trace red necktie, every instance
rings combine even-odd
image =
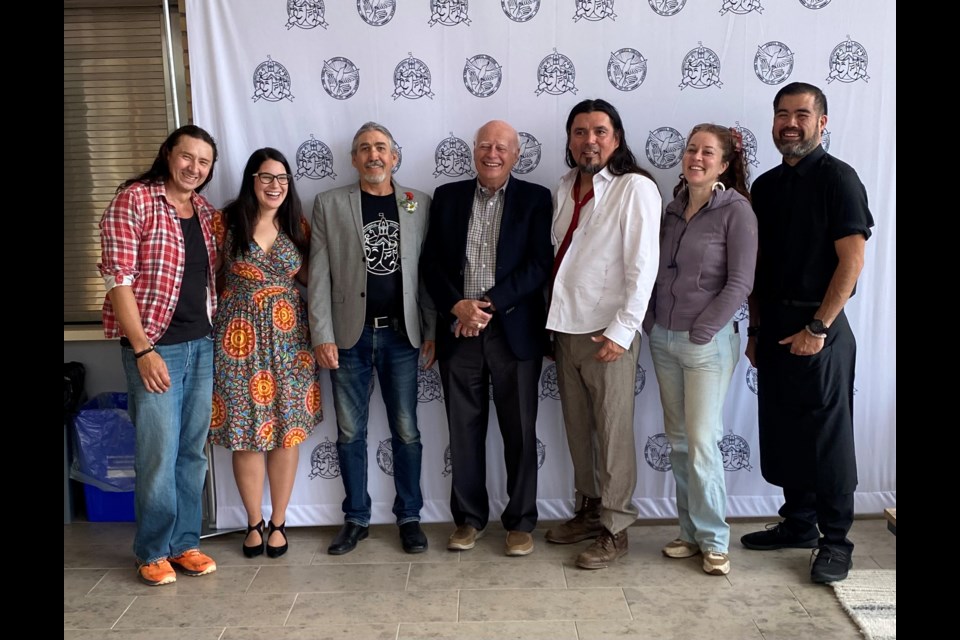
[[[573,188],[574,208],[570,224],[563,239],[556,255],[553,267],[552,280],[555,279],[557,272],[571,241],[574,232],[578,225],[580,213],[581,209],[593,198],[594,192],[592,185],[590,190],[581,201],[580,196],[581,183],[579,172]]]

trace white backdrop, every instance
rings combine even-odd
[[[857,293],[846,309],[860,344],[855,419],[860,483],[856,503],[857,513],[878,513],[896,501],[896,9],[891,0],[187,0],[194,120],[217,138],[221,158],[206,195],[219,207],[237,193],[241,170],[252,149],[276,146],[296,165],[296,185],[309,214],[315,194],[357,180],[348,152],[353,133],[367,119],[389,126],[402,150],[397,181],[430,193],[440,184],[474,176],[470,151],[475,130],[488,119],[507,119],[521,132],[524,150],[515,175],[553,188],[564,169],[565,119],[572,105],[589,96],[607,99],[621,111],[631,149],[656,178],[667,202],[680,172],[679,158],[691,126],[705,120],[741,128],[755,177],[781,160],[770,138],[773,95],[787,81],[806,81],[824,88],[830,104],[825,147],[856,168],[866,187],[877,224]],[[774,515],[783,496],[760,475],[756,415],[756,373],[742,358],[727,400],[723,441],[730,516]],[[655,377],[645,340],[638,369],[635,424],[640,475],[635,499],[642,518],[675,517],[674,489]],[[321,373],[325,418],[301,449],[301,463],[287,520],[292,525],[340,523],[343,492],[335,451],[336,423],[327,371]],[[573,482],[552,364],[545,361],[538,426],[541,454],[539,505],[541,519],[564,518],[572,509]],[[423,445],[424,521],[450,521],[448,439],[438,372],[431,370],[421,377],[419,414]],[[390,522],[393,494],[388,430],[378,388],[372,404],[369,431],[369,470],[374,523]],[[218,527],[238,526],[246,522],[225,449],[215,450]],[[493,417],[488,440],[489,479],[494,520],[505,503],[502,445]]]

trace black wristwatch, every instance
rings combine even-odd
[[[828,329],[822,320],[814,318],[806,327],[809,332],[817,337],[826,337],[828,333]]]

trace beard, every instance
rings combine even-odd
[[[802,158],[811,152],[820,144],[819,140],[811,138],[802,138],[797,141],[785,142],[780,137],[775,137],[774,142],[779,152],[786,158],[792,158],[797,159]]]
[[[581,162],[577,164],[581,173],[585,175],[593,175],[599,173],[604,167],[597,162]]]
[[[378,174],[369,173],[365,173],[363,177],[365,182],[371,184],[380,184],[384,182],[388,177],[386,172],[376,173]]]

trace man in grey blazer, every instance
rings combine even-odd
[[[313,346],[319,366],[330,370],[338,429],[337,447],[346,496],[342,504],[346,522],[327,550],[335,556],[351,552],[368,534],[372,503],[367,490],[367,427],[372,376],[376,368],[390,429],[396,494],[393,510],[399,526],[402,546],[407,553],[425,552],[428,542],[419,524],[422,499],[420,480],[422,449],[417,421],[417,368],[421,358],[425,369],[434,363],[435,311],[420,281],[418,263],[428,228],[429,197],[420,191],[400,187],[390,175],[398,159],[395,141],[386,127],[370,121],[357,130],[351,149],[352,164],[359,171],[359,183],[318,194],[314,203],[309,270],[309,311]]]

